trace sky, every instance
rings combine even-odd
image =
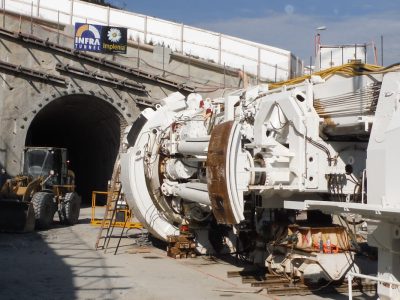
[[[218,32],[288,50],[307,62],[314,52],[314,40],[318,27],[325,26],[326,30],[320,31],[322,44],[329,45],[364,43],[375,43],[378,50],[379,64],[381,61],[381,36],[383,36],[383,62],[385,66],[400,61],[400,0],[339,0],[333,1],[311,0],[284,1],[272,0],[204,0],[200,1],[186,0],[141,0],[110,0],[111,3],[126,10]],[[372,54],[372,47],[367,50]]]

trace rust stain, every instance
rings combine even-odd
[[[228,225],[236,224],[233,212],[228,195],[228,186],[226,170],[229,137],[234,123],[232,120],[218,125],[212,131],[208,150],[207,163],[207,180],[208,190],[212,206],[214,216],[219,224],[230,224]]]

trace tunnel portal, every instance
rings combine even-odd
[[[82,203],[88,205],[91,200],[91,191],[96,190],[107,190],[107,184],[112,175],[113,167],[119,150],[121,130],[126,122],[116,108],[103,100],[93,96],[76,94],[61,97],[48,104],[35,116],[30,125],[27,133],[25,146],[63,147],[68,149],[68,158],[70,162],[70,168],[75,172],[76,178],[77,191],[82,197]]]

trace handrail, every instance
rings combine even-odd
[[[380,282],[388,284],[391,292],[391,290],[393,285],[398,287],[396,288],[399,289],[400,287],[400,282],[388,280],[373,276],[361,274],[359,273],[350,272],[347,274],[348,284],[348,288],[349,300],[351,300],[353,299],[352,294],[352,281],[353,277],[355,277],[372,280],[378,282]]]
[[[96,23],[118,26],[109,20],[115,13],[122,14],[128,19],[131,17],[141,18],[139,25],[123,26],[133,33],[133,37],[139,34],[144,36],[147,43],[154,36],[159,41],[176,48],[179,52],[199,56],[205,59],[211,59],[220,64],[225,64],[231,67],[246,67],[246,72],[253,74],[260,78],[273,77],[274,71],[279,70],[278,78],[283,79],[288,79],[291,75],[292,71],[291,69],[292,65],[299,65],[300,60],[289,51],[270,46],[257,43],[231,36],[210,31],[170,21],[126,11],[116,9],[78,0],[57,0],[58,7],[64,8],[61,11],[43,4],[40,0],[33,1],[21,0],[0,0],[0,6],[3,12],[6,10],[33,17],[38,17],[55,22],[59,22],[72,25],[76,19],[87,20]],[[201,41],[193,41],[185,38],[185,30],[194,30],[200,34],[207,35],[214,40],[214,44]],[[77,3],[99,9],[103,9],[105,13],[103,17],[93,14],[91,16],[83,15],[76,9]],[[160,29],[162,24],[168,24],[176,27],[180,34],[167,35],[162,29],[157,30],[157,25]],[[224,43],[236,43],[240,46],[230,49],[224,48]],[[152,30],[148,30],[148,22],[159,22]],[[251,53],[246,52],[246,47],[251,47]],[[44,18],[40,12],[48,12]],[[60,20],[60,15],[63,15],[64,20]],[[205,50],[199,50],[199,46]],[[10,8],[6,8],[8,4]],[[64,19],[68,19],[67,23]],[[267,58],[272,56],[275,58]]]

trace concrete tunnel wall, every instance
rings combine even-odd
[[[73,168],[77,177],[78,191],[83,194],[85,203],[90,202],[90,192],[94,189],[105,189],[107,182],[110,178],[121,134],[119,128],[132,124],[144,106],[137,105],[136,100],[142,98],[149,102],[154,102],[177,90],[177,88],[123,73],[73,56],[32,44],[26,43],[20,39],[0,35],[0,61],[47,74],[65,78],[65,85],[35,78],[31,76],[0,69],[0,167],[5,168],[9,176],[14,176],[21,172],[22,153],[25,145],[48,146],[59,146],[68,148]],[[218,97],[224,94],[226,90],[239,88],[243,83],[236,72],[217,65],[187,57],[177,57],[159,47],[144,44],[135,49],[139,45],[130,45],[127,55],[99,56],[130,67],[138,67],[159,77],[177,81],[199,88],[203,97]],[[6,29],[30,34],[70,48],[73,43],[73,26],[61,27],[59,36],[54,24],[42,22],[30,24],[30,19],[6,14]],[[146,87],[146,93],[117,87],[92,78],[87,78],[56,70],[56,63],[76,67],[94,74],[100,74],[120,80],[128,79]]]
[[[36,99],[36,109],[16,119],[12,119],[3,123],[8,123],[7,127],[11,129],[13,133],[7,143],[7,156],[4,163],[8,173],[13,176],[21,171],[22,149],[26,146],[44,146],[63,147],[68,149],[71,168],[76,174],[77,191],[82,197],[84,203],[90,203],[92,190],[106,190],[108,181],[111,177],[114,164],[119,150],[121,134],[125,127],[135,119],[139,112],[139,108],[133,107],[127,111],[123,106],[124,110],[113,100],[95,92],[70,91],[42,98]]]

